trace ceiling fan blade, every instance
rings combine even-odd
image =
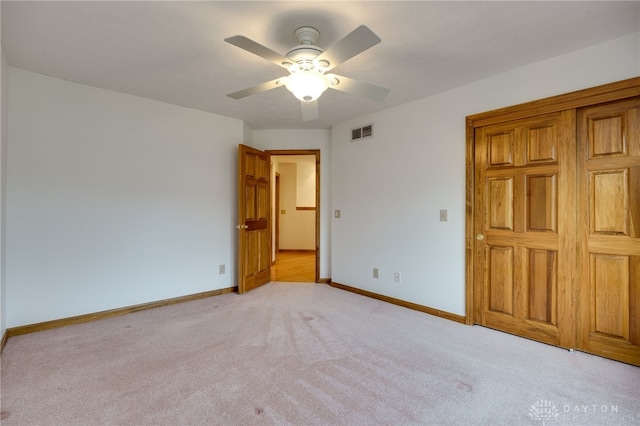
[[[261,57],[281,67],[286,68],[291,64],[291,60],[284,56],[244,36],[238,35],[223,39],[227,42],[242,49]]]
[[[327,77],[332,80],[337,80],[338,83],[330,86],[329,87],[336,90],[368,98],[372,100],[379,101],[383,101],[390,91],[390,89],[342,76],[333,74],[328,74]]]
[[[324,60],[330,62],[327,71],[337,66],[351,58],[363,52],[373,46],[381,42],[381,39],[366,26],[362,25],[334,44],[315,59],[319,61]]]
[[[318,102],[319,101],[315,100],[310,102],[301,101],[302,117],[303,121],[311,121],[316,119],[319,117]]]
[[[276,79],[275,79],[250,88],[228,94],[226,95],[233,99],[239,99],[255,94],[274,89],[285,85],[286,77],[281,77]]]

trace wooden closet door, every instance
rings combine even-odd
[[[575,109],[546,115],[477,128],[475,136],[476,202],[476,249],[475,272],[477,317],[482,325],[559,346],[574,347],[575,342],[574,311],[572,307],[572,283],[575,266]]]
[[[582,109],[578,111],[578,176],[579,288],[579,349],[640,366],[640,97],[627,100]]]

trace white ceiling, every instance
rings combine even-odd
[[[43,74],[97,87],[114,90],[244,120],[254,129],[328,128],[333,124],[405,103],[541,60],[640,31],[640,1],[585,1],[487,2],[379,1],[333,2],[159,1],[123,2],[105,1],[10,1],[2,0],[2,45],[10,65]],[[285,55],[296,43],[292,33],[300,26],[314,26],[322,33],[317,45],[325,49],[361,24],[365,24],[382,39],[381,43],[337,67],[335,73],[392,89],[385,101],[376,102],[328,89],[319,100],[320,119],[302,123],[299,103],[284,87],[238,100],[229,99],[226,94],[285,75],[286,71],[265,60],[224,42],[223,38],[240,34]]]

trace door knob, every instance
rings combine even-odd
[[[483,234],[480,233],[476,235],[476,239],[480,241],[483,241],[485,237]]]
[[[237,225],[236,228],[239,229],[247,229],[248,227],[248,225],[244,224],[240,225]]]

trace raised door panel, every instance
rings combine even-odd
[[[489,158],[489,166],[509,166],[514,164],[514,154],[515,134],[512,128],[505,131],[501,129],[497,129],[494,133],[487,134]]]
[[[514,192],[513,176],[497,178],[489,179],[489,190],[488,199],[489,219],[488,224],[491,229],[514,230]]]
[[[589,173],[590,195],[589,209],[590,211],[590,234],[617,235],[629,235],[629,223],[631,218],[629,214],[629,178],[628,180],[629,169],[624,169],[620,170],[616,170],[594,171]]]
[[[591,319],[591,332],[611,337],[629,340],[629,257],[598,254],[591,254],[590,259],[590,286],[592,290],[591,301],[592,314]]]
[[[259,272],[258,263],[258,256],[255,254],[259,252],[259,246],[258,235],[255,233],[248,233],[246,240],[248,249],[245,254],[244,262],[245,266],[245,276],[250,278],[255,276]]]
[[[249,152],[245,154],[244,161],[244,173],[245,177],[250,178],[256,178],[256,164],[259,157],[255,154]]]
[[[578,209],[580,241],[580,257],[582,265],[578,282],[582,283],[579,305],[579,348],[583,350],[640,366],[640,338],[639,334],[640,312],[640,176],[640,97],[623,101],[581,109],[579,113],[579,149],[586,153],[583,161],[579,161],[579,196]]]
[[[245,189],[244,194],[245,198],[245,202],[244,215],[245,221],[252,221],[256,220],[256,187],[255,183],[251,182],[247,182],[245,185]]]
[[[552,163],[557,161],[557,145],[558,141],[556,123],[542,123],[538,125],[531,126],[526,129],[528,134],[527,141],[527,164],[544,163]]]
[[[526,294],[527,298],[527,312],[526,319],[548,324],[553,326],[557,326],[557,280],[558,273],[557,268],[557,251],[534,249],[529,249],[527,258],[528,264],[528,286]]]
[[[557,232],[557,181],[555,173],[547,175],[530,175],[526,176],[527,194],[526,222],[528,231],[545,232]]]
[[[514,274],[514,251],[513,247],[488,247],[488,261],[489,259],[487,286],[487,310],[494,313],[504,314],[513,317],[514,313],[514,289],[515,285]]]
[[[625,154],[627,150],[625,139],[623,135],[626,122],[625,111],[615,111],[612,116],[591,117],[589,121],[590,142],[589,147],[590,157],[593,158],[621,155]]]
[[[268,209],[267,211],[268,205],[269,189],[266,185],[262,184],[256,187],[256,205],[255,216],[256,220],[262,221],[266,221],[269,213]]]

